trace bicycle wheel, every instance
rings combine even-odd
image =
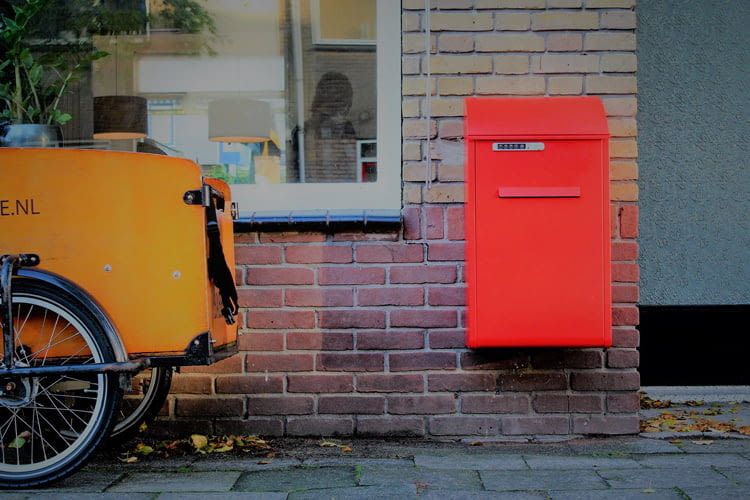
[[[117,374],[100,373],[39,376],[35,377],[4,377],[0,381],[0,489],[38,486],[52,482],[70,474],[82,466],[105,438],[113,423],[115,412],[121,397]],[[17,366],[41,366],[113,362],[116,358],[102,328],[93,315],[73,297],[52,285],[28,279],[13,279],[13,322],[16,333]]]
[[[149,423],[156,417],[168,396],[172,377],[172,369],[167,367],[155,367],[140,373],[134,377],[132,389],[124,395],[117,415],[117,419],[109,438],[118,441],[125,441],[137,434],[142,423]]]

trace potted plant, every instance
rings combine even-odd
[[[107,55],[106,52],[93,50],[90,44],[58,40],[53,44],[42,44],[42,39],[33,39],[34,24],[40,14],[51,4],[52,0],[25,0],[19,4],[12,4],[11,15],[0,14],[0,53],[4,54],[0,60],[0,120],[0,146],[51,145],[63,139],[60,127],[73,117],[59,109],[60,101],[88,67],[91,62]]]

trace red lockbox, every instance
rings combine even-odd
[[[466,221],[468,302],[467,347],[611,346],[611,296],[608,126],[601,99],[594,97],[537,98],[470,98],[466,100],[465,134],[467,147],[466,177],[467,187]]]

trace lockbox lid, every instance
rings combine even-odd
[[[609,136],[605,111],[600,98],[591,96],[575,96],[577,97],[487,98],[467,98],[465,102],[466,138],[478,137],[519,136],[529,137],[542,136]]]

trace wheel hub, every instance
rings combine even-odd
[[[35,398],[38,391],[38,379],[29,377],[0,377],[0,406],[11,407],[21,407],[29,405]],[[20,367],[27,367],[30,365],[17,361],[16,365]]]

